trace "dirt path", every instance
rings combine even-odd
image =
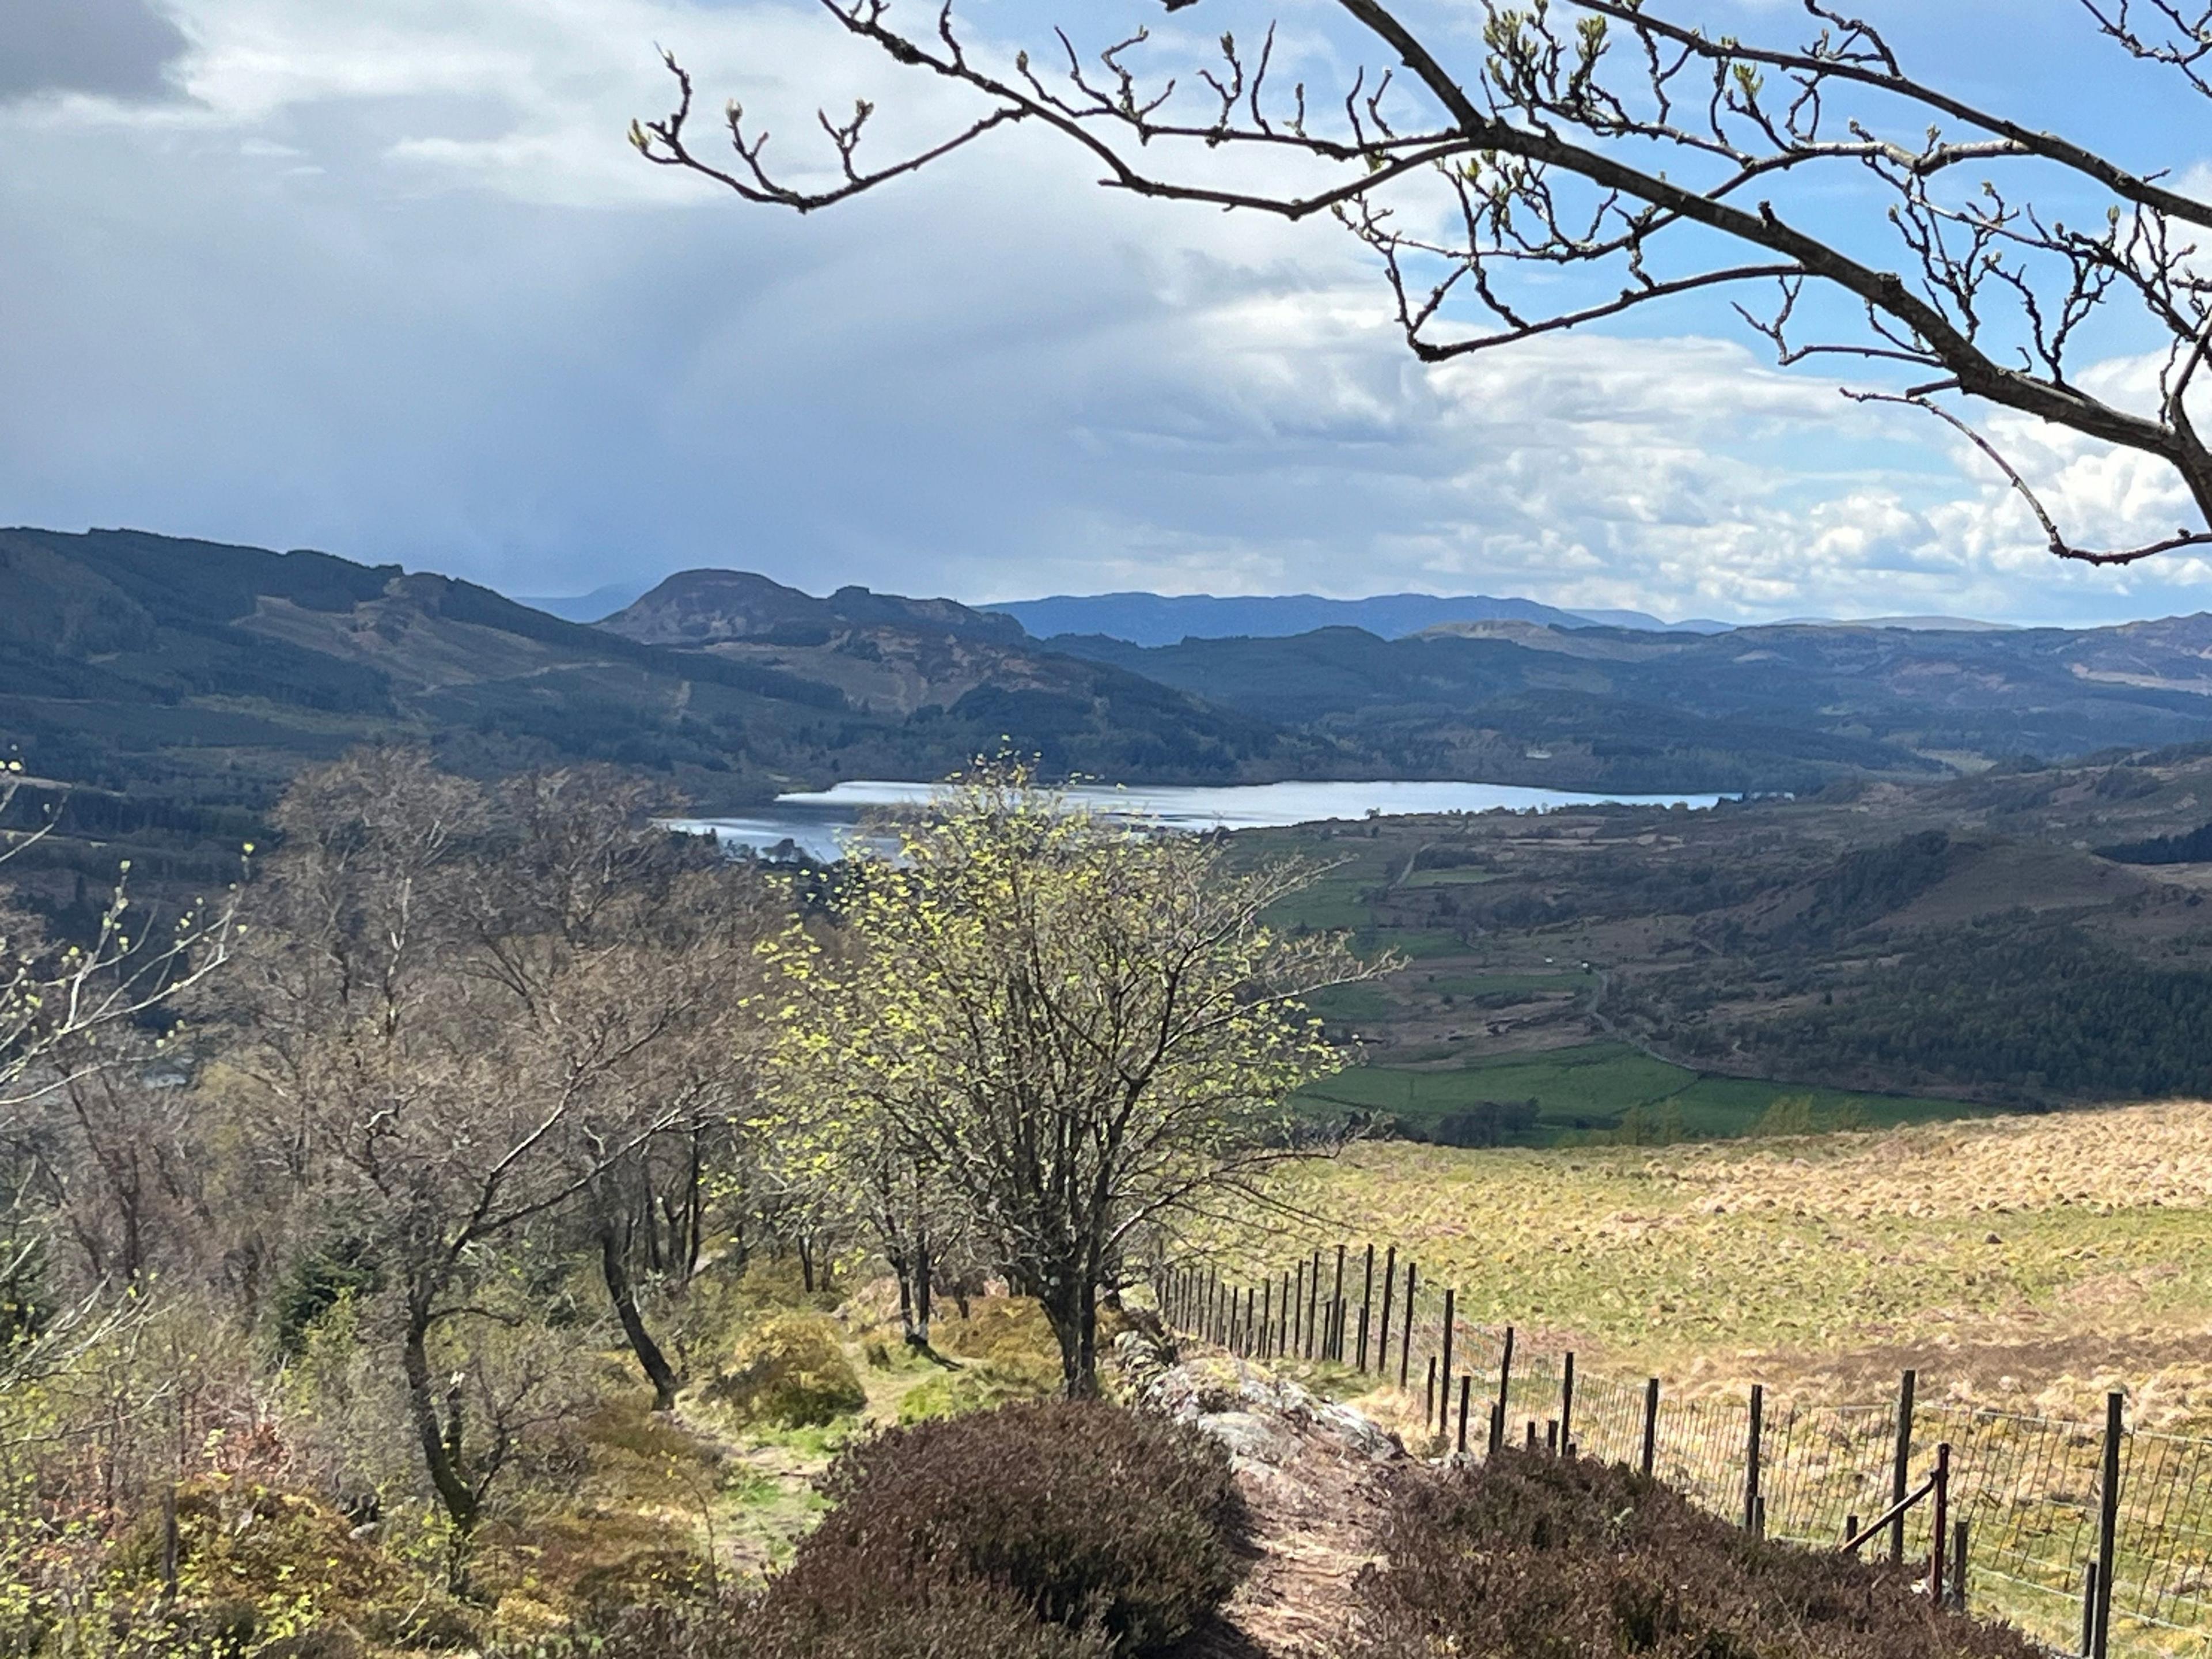
[[[1224,1610],[1219,1624],[1192,1638],[1184,1659],[1297,1659],[1329,1650],[1349,1627],[1358,1573],[1375,1558],[1370,1541],[1387,1474],[1407,1458],[1396,1438],[1359,1413],[1322,1400],[1300,1386],[1222,1356],[1182,1362],[1160,1371],[1143,1386],[1146,1404],[1196,1425],[1225,1446],[1252,1518],[1252,1570]]]

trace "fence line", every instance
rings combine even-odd
[[[1916,1504],[1865,1547],[1899,1561],[1948,1562],[1944,1590],[2014,1620],[2057,1652],[2212,1655],[2212,1441],[2127,1428],[2116,1395],[2106,1425],[1916,1401],[1911,1371],[1891,1403],[1838,1406],[1709,1397],[1674,1398],[1657,1378],[1630,1379],[1578,1369],[1574,1354],[1529,1354],[1512,1328],[1482,1327],[1460,1316],[1454,1288],[1429,1282],[1396,1247],[1321,1249],[1258,1285],[1232,1285],[1206,1267],[1163,1269],[1154,1285],[1162,1316],[1172,1328],[1253,1359],[1307,1359],[1371,1376],[1424,1402],[1429,1448],[1479,1453],[1507,1442],[1547,1446],[1646,1470],[1708,1510],[1795,1544],[1832,1547],[1883,1516],[1942,1460],[1950,1530],[1939,1540],[1930,1505]]]

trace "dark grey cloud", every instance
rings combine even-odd
[[[188,47],[187,39],[176,23],[146,0],[0,0],[0,104],[51,92],[78,92],[134,101],[153,100],[175,95],[166,70]]]

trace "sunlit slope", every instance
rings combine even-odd
[[[1340,1223],[1344,1237],[1410,1252],[1430,1285],[1455,1286],[1468,1319],[1517,1325],[1539,1348],[1577,1347],[1589,1362],[1696,1382],[1758,1377],[1804,1396],[1880,1398],[1901,1365],[1919,1365],[1935,1396],[2069,1414],[2087,1407],[2107,1383],[2130,1388],[2138,1423],[2212,1428],[2212,1105],[2188,1103],[1790,1139],[1642,1149],[1464,1152],[1395,1143],[1364,1144],[1279,1177],[1279,1196]],[[1252,1263],[1296,1251],[1254,1245]]]

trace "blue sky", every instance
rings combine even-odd
[[[1929,611],[2079,623],[2212,608],[2212,563],[2176,558],[2123,574],[2055,568],[1984,467],[1916,417],[1844,404],[1834,372],[1780,374],[1717,306],[1647,315],[1633,331],[1562,337],[1440,372],[1421,369],[1396,341],[1373,270],[1342,233],[1133,204],[1092,190],[1089,168],[1042,139],[1012,134],[878,197],[806,221],[752,208],[636,160],[623,131],[666,101],[656,42],[695,64],[710,109],[738,94],[802,166],[812,102],[878,97],[890,139],[957,119],[958,106],[850,50],[808,0],[0,0],[0,520],[72,528],[121,525],[439,568],[519,592],[569,593],[705,564],[751,568],[818,592],[846,581],[980,600],[1140,586],[1177,592],[1481,592],[1734,619]],[[1909,53],[1974,96],[2185,175],[2212,159],[2207,105],[2098,48],[2072,0],[1866,3]],[[1166,57],[1225,27],[1250,37],[1271,14],[1316,82],[1349,59],[1324,0],[1211,0],[1169,21],[1152,0],[971,0],[962,10],[985,46],[1031,42],[1060,15],[1103,40],[1124,22],[1153,22]],[[2171,484],[2127,459],[2013,433],[2086,539],[2177,521]],[[1796,8],[1735,0],[1679,0],[1673,10],[1746,35],[1795,36]],[[2143,342],[2118,331],[2095,343],[2117,384]],[[1812,221],[1864,205],[1847,190],[1792,207]],[[1418,0],[1439,29],[1464,29],[1471,5]]]

